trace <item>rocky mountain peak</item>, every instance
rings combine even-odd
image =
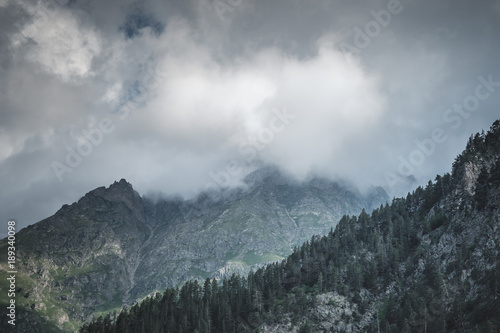
[[[291,177],[287,177],[285,173],[276,166],[272,165],[268,165],[258,169],[254,171],[249,174],[244,178],[244,182],[249,185],[268,184],[278,185],[285,184],[293,182],[292,181]]]
[[[500,327],[500,122],[496,122],[490,131],[472,136],[465,151],[458,156],[453,166],[453,174],[438,175],[425,186],[374,210],[369,214],[365,211],[358,216],[343,216],[334,231],[323,237],[312,236],[281,263],[274,263],[242,276],[234,275],[220,283],[207,280],[203,286],[193,278],[180,289],[167,289],[162,297],[149,298],[128,312],[124,311],[114,325],[125,331],[123,323],[129,322],[129,331],[137,331],[137,322],[165,331],[203,332],[376,332],[498,332]],[[196,246],[184,248],[182,252],[172,251],[173,238],[166,240],[164,248],[158,243],[149,247],[158,254],[149,257],[176,257],[180,261],[195,248],[209,250],[213,242],[226,245],[231,239],[237,239],[239,248],[246,249],[239,256],[233,250],[226,265],[218,270],[216,277],[226,277],[244,262],[255,262],[256,256],[269,255],[270,247],[297,231],[299,236],[316,225],[320,227],[335,208],[349,203],[361,208],[374,199],[386,196],[382,188],[369,189],[360,197],[341,184],[317,178],[298,184],[279,185],[266,181],[274,171],[265,170],[250,175],[258,180],[249,192],[249,201],[243,195],[234,207],[222,206],[215,220],[199,231],[205,237],[196,239]],[[102,318],[80,330],[87,333],[102,332],[107,320]],[[200,211],[198,223],[190,223],[189,227],[206,223],[208,216]],[[240,237],[256,225],[262,232]],[[146,285],[152,278],[146,275],[137,285]],[[199,271],[209,266],[206,258],[204,265],[195,267]],[[168,313],[160,313],[155,309],[174,309]],[[201,253],[195,253],[197,261],[203,258]],[[224,250],[212,247],[215,254]],[[318,228],[316,234],[327,234]],[[216,233],[208,233],[219,226]],[[139,268],[140,272],[152,270]],[[283,256],[284,252],[272,252]]]
[[[121,189],[125,190],[130,189],[134,190],[133,189],[132,185],[123,178],[121,180],[117,182],[117,181],[110,185],[109,189]]]
[[[124,178],[106,187],[99,187],[89,192],[76,203],[66,205],[54,215],[18,234],[20,246],[19,253],[39,253],[37,257],[27,262],[22,274],[35,287],[26,301],[56,308],[59,313],[46,317],[56,321],[63,317],[68,319],[57,326],[80,324],[89,318],[96,309],[112,309],[137,300],[154,291],[178,285],[189,279],[203,279],[207,277],[218,277],[236,272],[244,273],[267,262],[278,261],[290,254],[293,248],[317,234],[326,234],[346,214],[355,214],[372,207],[360,193],[328,180],[298,182],[271,165],[251,173],[245,180],[248,188],[221,190],[217,200],[202,195],[192,200],[141,197]],[[44,268],[44,276],[32,275]],[[42,243],[30,240],[43,239]]]
[[[95,189],[89,192],[81,199],[80,199],[79,203],[86,204],[93,206],[97,204],[102,200],[95,200],[97,199],[104,199],[105,202],[118,203],[122,202],[130,209],[134,210],[138,208],[142,208],[143,204],[141,196],[133,189],[133,186],[124,179],[119,180],[121,181],[116,181],[107,188],[103,186]]]

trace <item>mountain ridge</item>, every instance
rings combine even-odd
[[[54,215],[24,229],[18,233],[20,247],[18,253],[26,297],[22,299],[23,308],[32,321],[44,321],[33,317],[38,315],[56,325],[63,331],[74,331],[80,323],[90,319],[93,314],[120,308],[158,290],[178,285],[189,279],[211,277],[220,278],[234,272],[244,273],[267,262],[280,260],[290,253],[294,247],[314,234],[328,232],[343,214],[369,209],[387,199],[382,189],[364,196],[327,180],[312,180],[300,183],[280,175],[278,170],[270,168],[249,176],[246,181],[247,188],[226,189],[218,193],[205,193],[189,200],[166,198],[157,199],[139,195],[124,178],[106,187],[99,187],[89,192],[73,204],[62,206]]]
[[[500,119],[492,125],[490,131],[472,136],[463,152],[454,161],[451,174],[438,175],[424,187],[419,187],[404,198],[398,198],[368,214],[364,210],[357,216],[343,216],[336,228],[324,236],[314,236],[285,259],[250,272],[247,276],[232,275],[219,283],[215,280],[206,279],[204,285],[193,279],[178,289],[169,289],[123,311],[113,318],[105,316],[81,328],[81,333],[112,332],[115,328],[121,332],[273,332],[277,333],[338,332],[499,332],[500,326]]]

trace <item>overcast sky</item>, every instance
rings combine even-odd
[[[0,220],[16,219],[20,228],[54,214],[65,203],[72,203],[91,190],[125,177],[139,193],[159,192],[191,197],[202,189],[236,184],[247,172],[263,164],[272,163],[301,180],[314,175],[350,180],[363,189],[373,185],[382,185],[391,197],[400,195],[451,169],[451,164],[471,134],[488,128],[500,115],[500,0],[393,1],[262,0],[160,0],[156,1],[0,0]]]

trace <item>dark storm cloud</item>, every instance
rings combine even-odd
[[[0,7],[0,70],[4,70],[12,64],[12,58],[13,56],[9,51],[12,36],[19,32],[20,27],[28,21],[30,17],[26,11],[24,11],[22,7],[14,3],[9,3],[4,7]]]
[[[164,24],[154,17],[153,13],[148,13],[144,11],[141,7],[135,6],[129,10],[132,12],[128,14],[122,26],[120,26],[120,31],[122,31],[126,38],[130,39],[142,36],[143,30],[146,28],[150,28],[152,33],[158,37],[163,33],[164,29]]]
[[[500,45],[498,41],[500,6],[496,1],[349,1],[207,1],[74,1],[61,5],[56,1],[4,1],[0,1],[0,200],[1,220],[17,218],[21,227],[52,214],[63,204],[72,202],[91,189],[125,178],[141,193],[160,191],[192,196],[200,189],[234,184],[258,163],[274,163],[300,180],[315,175],[347,179],[362,188],[382,184],[391,195],[398,195],[450,169],[454,157],[462,150],[470,134],[487,128],[499,116],[500,94]],[[475,97],[479,85],[480,98]]]

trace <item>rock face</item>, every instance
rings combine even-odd
[[[283,258],[291,253],[293,248],[317,234],[326,234],[344,214],[358,214],[362,209],[370,210],[386,202],[388,197],[380,187],[364,195],[347,187],[327,180],[315,179],[302,183],[292,181],[273,168],[266,168],[252,173],[245,179],[246,189],[225,190],[215,193],[205,193],[191,200],[170,199],[152,200],[141,196],[123,179],[107,188],[101,187],[88,193],[76,203],[65,205],[54,215],[22,230],[17,235],[20,287],[22,296],[17,304],[28,319],[37,315],[41,317],[39,326],[43,327],[44,319],[64,331],[75,331],[81,323],[92,318],[93,313],[118,309],[156,291],[178,285],[189,279],[201,279],[248,272],[250,268]],[[20,330],[35,331],[27,321],[20,320]],[[4,239],[0,244],[2,251],[7,244]],[[2,268],[0,275],[2,279],[6,273]]]
[[[311,303],[306,315],[292,321],[291,315],[283,315],[278,323],[265,323],[259,327],[259,332],[266,333],[305,332],[304,327],[309,326],[312,332],[376,332],[377,325],[383,328],[388,326],[386,317],[378,319],[376,313],[383,313],[388,300],[402,303],[408,293],[417,288],[415,281],[424,280],[429,268],[429,261],[437,263],[438,283],[442,293],[431,296],[431,301],[421,308],[414,308],[411,315],[404,317],[408,326],[407,332],[424,332],[426,326],[433,333],[438,326],[444,332],[463,332],[459,327],[465,327],[465,333],[478,322],[482,324],[477,332],[498,332],[499,327],[497,322],[491,321],[481,322],[483,317],[491,316],[491,312],[498,311],[500,292],[500,264],[500,211],[497,206],[500,201],[500,190],[491,193],[492,203],[496,201],[496,209],[480,212],[474,211],[469,207],[461,211],[453,207],[463,193],[469,193],[468,183],[464,180],[463,187],[456,193],[444,199],[440,204],[449,220],[446,226],[442,226],[427,234],[418,235],[420,244],[412,255],[396,269],[405,277],[397,283],[393,283],[375,293],[364,288],[359,289],[360,300],[364,303],[363,311],[354,299],[358,292],[350,291],[341,296],[336,292],[330,292],[309,296]],[[426,218],[431,221],[434,217],[432,210]],[[426,250],[429,258],[419,258]],[[403,303],[394,307],[402,309]],[[447,321],[443,318],[453,317],[457,317]]]
[[[500,332],[500,121],[496,121],[486,135],[478,134],[470,139],[466,149],[456,158],[451,175],[438,176],[435,183],[430,182],[425,189],[419,188],[404,199],[396,199],[385,213],[375,211],[371,218],[372,223],[377,225],[394,219],[402,227],[407,220],[415,231],[411,241],[411,250],[406,253],[396,246],[391,251],[391,244],[400,244],[401,236],[396,233],[391,235],[393,225],[374,250],[369,244],[360,242],[348,250],[349,263],[353,264],[364,258],[360,271],[365,272],[364,268],[374,264],[379,270],[378,274],[365,274],[365,283],[354,287],[352,280],[346,279],[341,293],[331,292],[309,295],[310,305],[305,315],[291,319],[293,313],[287,313],[274,323],[265,323],[259,327],[260,332],[421,332]],[[385,269],[383,262],[374,260],[381,254],[391,256],[390,269]],[[348,229],[339,225],[336,230],[343,237]],[[363,234],[358,228],[357,240]],[[337,268],[342,272],[346,265]]]
[[[307,318],[310,323],[311,328],[314,327],[314,332],[352,332],[363,331],[358,328],[363,328],[372,320],[371,313],[367,313],[363,316],[358,318],[361,323],[353,323],[352,316],[359,312],[358,305],[353,303],[346,297],[334,292],[330,292],[322,294],[311,296],[313,305],[310,309]],[[284,316],[281,323],[272,325],[268,324],[264,324],[260,326],[258,331],[261,333],[296,333],[301,332],[300,327],[304,325],[306,321],[294,325],[288,316]]]

